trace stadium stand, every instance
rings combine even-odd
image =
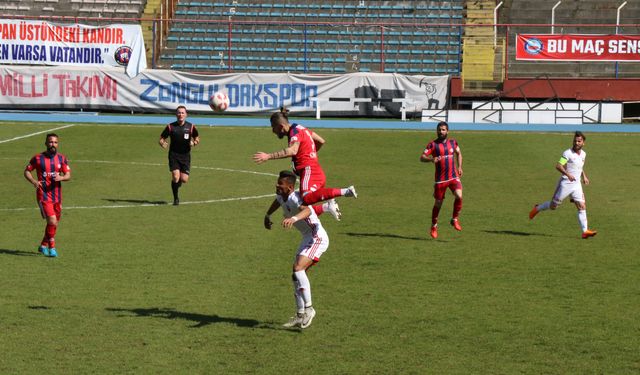
[[[0,3],[0,16],[9,16],[13,18],[20,17],[34,17],[45,16],[68,17],[91,17],[95,19],[90,24],[112,23],[115,21],[100,21],[99,18],[118,18],[120,23],[138,23],[147,0],[31,0],[2,0]]]
[[[560,26],[555,27],[555,33],[574,34],[616,34],[616,27],[583,26],[603,24],[615,25],[617,9],[624,1],[610,0],[563,0],[556,10],[555,15],[555,24]],[[555,62],[551,63],[537,62],[516,61],[512,53],[508,62],[510,77],[531,77],[537,75],[531,72],[542,72],[551,77],[571,77],[575,78],[594,77],[603,77],[636,78],[640,73],[640,66],[634,62],[621,62],[617,64],[613,62]],[[534,2],[526,0],[507,0],[504,5],[503,16],[500,20],[501,23],[534,25],[551,23],[551,10],[558,0],[539,0]],[[621,15],[620,24],[636,25],[619,27],[618,34],[636,35],[640,33],[640,3],[628,1]],[[551,32],[550,27],[528,26],[515,26],[509,28],[508,37],[508,42],[513,43],[516,33],[534,33],[545,34]],[[500,31],[504,34],[504,28]]]
[[[460,74],[462,29],[460,25],[464,16],[465,2],[460,0],[446,1],[323,1],[313,0],[295,3],[281,0],[265,1],[198,1],[182,0],[178,2],[174,18],[156,66],[181,70],[211,71],[302,72],[314,73],[383,72],[438,74]]]

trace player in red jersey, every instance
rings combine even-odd
[[[53,257],[57,256],[55,241],[56,230],[61,217],[62,204],[62,193],[61,182],[70,180],[71,176],[71,171],[67,159],[64,155],[57,152],[59,139],[56,134],[51,133],[46,135],[45,145],[47,150],[32,157],[29,163],[24,170],[24,176],[36,189],[36,196],[41,213],[43,218],[47,220],[44,236],[38,250],[46,256]],[[37,179],[33,177],[32,171],[36,171]]]
[[[447,139],[449,127],[447,123],[443,121],[437,124],[437,139],[428,144],[420,158],[420,162],[433,162],[435,165],[434,205],[432,211],[432,223],[430,234],[433,238],[438,238],[438,215],[444,199],[447,188],[451,190],[455,197],[451,225],[458,231],[462,230],[459,220],[459,216],[462,206],[462,185],[460,181],[462,174],[462,155],[458,144],[455,139]],[[453,160],[457,159],[457,164]]]
[[[342,189],[325,187],[326,177],[319,163],[317,153],[326,141],[316,133],[299,124],[289,123],[286,109],[282,108],[279,112],[274,113],[270,120],[273,133],[281,139],[287,136],[288,140],[288,147],[282,150],[271,153],[257,152],[252,159],[259,164],[273,159],[292,158],[294,171],[300,178],[300,190],[305,206],[327,200],[325,204],[312,207],[318,216],[327,210],[339,221],[341,216],[338,205],[332,198],[343,196],[357,198],[357,193],[353,185]]]

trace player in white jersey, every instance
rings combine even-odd
[[[529,214],[529,218],[532,219],[540,212],[548,209],[555,210],[561,202],[570,195],[578,210],[578,220],[582,230],[582,238],[585,239],[596,235],[597,231],[588,229],[585,199],[580,178],[587,186],[590,182],[584,170],[584,166],[586,158],[586,152],[582,149],[586,138],[582,132],[576,131],[574,135],[573,144],[572,148],[566,150],[556,165],[556,169],[562,174],[554,194],[552,200],[536,205],[532,209]]]
[[[296,176],[292,171],[281,171],[276,184],[276,198],[268,210],[264,219],[264,225],[266,229],[271,229],[273,223],[269,217],[281,206],[285,217],[281,224],[285,228],[295,227],[302,235],[302,240],[299,246],[294,260],[292,278],[297,312],[284,327],[296,327],[307,328],[311,323],[316,313],[312,305],[310,282],[306,271],[316,263],[329,246],[329,238],[314,210],[304,204],[302,197],[295,188]]]

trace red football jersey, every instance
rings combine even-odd
[[[427,145],[423,153],[426,155],[432,155],[435,157],[440,157],[439,161],[434,163],[435,165],[435,183],[443,182],[459,178],[455,165],[454,158],[456,148],[458,148],[458,142],[454,139],[447,139],[443,141],[435,140]]]
[[[293,164],[295,170],[301,170],[308,166],[314,167],[320,169],[315,143],[312,137],[312,131],[299,124],[292,124],[288,134],[289,146],[297,142],[300,143],[297,154],[292,157]]]
[[[37,190],[37,197],[38,201],[58,203],[62,201],[61,183],[54,180],[55,175],[61,173],[66,173],[70,171],[67,158],[63,154],[57,153],[49,157],[45,152],[33,156],[26,168],[29,171],[37,170],[37,179],[41,182],[42,188]]]

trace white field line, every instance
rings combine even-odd
[[[118,205],[87,206],[63,206],[63,210],[82,209],[111,209],[116,208],[149,207],[158,207],[171,205],[169,203],[146,203],[142,204]],[[274,193],[269,194],[254,196],[239,197],[196,201],[192,201],[180,202],[180,205],[189,205],[204,204],[226,202],[259,199],[269,197],[274,197]],[[15,211],[36,210],[40,209],[37,207],[30,208],[6,208],[0,209],[0,212]]]
[[[101,160],[70,160],[71,164],[78,162],[79,163],[97,163],[106,164],[129,165],[154,166],[166,167],[168,165],[165,163],[157,163],[135,162],[109,161]],[[262,175],[272,177],[277,177],[278,174],[245,170],[233,169],[227,168],[211,167],[193,166],[190,168],[195,169],[212,170],[230,172],[242,173],[258,175]],[[0,160],[23,160],[22,158],[18,158],[14,157],[10,158],[4,157],[0,157]]]
[[[134,162],[122,162],[98,160],[71,160],[71,163],[75,162],[88,163],[118,164],[121,165],[127,164],[128,165],[156,166],[160,166],[164,167],[168,165],[165,163],[156,163]],[[270,176],[271,177],[277,177],[278,174],[269,173],[234,169],[214,167],[209,167],[193,166],[190,168],[194,169],[215,170],[220,171],[233,172],[250,174]]]
[[[17,140],[30,137],[41,134],[45,133],[49,133],[55,130],[57,130],[72,127],[76,125],[74,124],[71,124],[67,125],[42,131],[29,134],[9,139],[4,140],[0,140],[0,144]]]
[[[262,195],[242,197],[216,199],[197,201],[188,201],[180,202],[180,205],[186,205],[205,204],[235,201],[258,199],[269,197],[274,197],[275,193]],[[154,207],[165,206],[169,203],[156,204],[152,203],[145,203],[143,204],[117,205],[85,206],[64,206],[64,210],[73,209],[98,209],[144,207]],[[158,166],[165,167],[166,163],[125,162],[99,160],[75,160],[72,162],[89,163],[116,164],[121,165],[126,164],[131,165],[154,166]],[[277,174],[225,168],[211,167],[204,167],[192,166],[192,168],[200,169],[242,173],[258,175],[263,175],[271,177],[277,177]],[[33,207],[31,208],[0,208],[0,212],[34,210],[39,208]],[[0,158],[3,160],[23,160],[18,158]]]

